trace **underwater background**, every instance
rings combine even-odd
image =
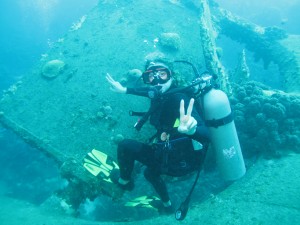
[[[0,4],[0,28],[1,32],[0,43],[0,88],[1,92],[22,78],[33,66],[36,62],[40,60],[41,56],[51,48],[54,42],[66,33],[75,22],[97,4],[98,0],[90,0],[86,1],[78,0],[51,0],[47,1],[43,0],[31,0],[17,1],[3,0]],[[10,131],[1,126],[0,131],[0,160],[3,165],[0,176],[2,186],[1,190],[5,189],[5,193],[10,196],[26,200],[35,204],[41,204],[45,199],[50,194],[62,184],[60,180],[58,170],[53,161],[23,141]]]
[[[108,221],[124,221],[124,215],[133,212],[119,207],[117,203],[111,202],[108,198],[100,197],[93,202],[88,201],[80,206],[78,220],[67,216],[59,210],[55,210],[45,203],[55,191],[62,189],[67,185],[67,181],[60,176],[60,170],[55,161],[44,154],[39,150],[29,145],[10,130],[0,125],[0,165],[2,166],[0,176],[0,186],[1,204],[6,205],[0,212],[0,224],[15,224],[17,220],[26,218],[23,224],[92,224],[92,221],[99,221],[104,224]],[[99,3],[95,0],[29,0],[17,1],[1,0],[0,8],[0,89],[3,93],[16,83],[24,78],[48,51],[52,50],[56,42],[66,34],[70,28]],[[300,0],[260,1],[217,0],[220,6],[243,18],[261,26],[268,27],[276,26],[282,29],[290,35],[300,35],[300,27],[298,23],[300,19]],[[300,210],[299,193],[292,190],[286,196],[284,188],[278,180],[273,181],[273,175],[268,173],[268,168],[284,167],[288,164],[296,169],[299,165],[298,151],[293,151],[293,144],[289,147],[297,160],[293,163],[281,158],[281,154],[275,153],[276,157],[270,156],[268,161],[258,166],[255,170],[250,172],[254,181],[259,183],[259,178],[255,175],[264,170],[263,175],[269,179],[269,183],[281,190],[282,199],[273,202],[273,208],[284,204],[285,198],[293,199],[295,203],[289,206],[293,213],[284,211],[289,207],[283,207],[282,212],[294,216],[278,217],[278,224],[294,224],[299,218]],[[228,184],[220,180],[217,174],[208,166],[209,175],[205,175],[198,185],[198,192],[194,194],[195,204],[190,216],[186,219],[185,224],[199,224],[205,218],[209,220],[209,213],[198,218],[196,212],[209,208],[209,204],[219,204],[223,201],[217,194],[224,190]],[[251,72],[251,79],[261,82],[272,89],[281,90],[283,81],[276,67],[265,70],[263,65],[257,65]],[[228,68],[234,68],[239,54],[235,45],[224,38],[217,43],[223,47],[223,65]],[[155,214],[142,211],[139,215],[132,215],[133,219],[140,220],[150,218]],[[248,166],[254,164],[256,159],[254,152],[248,151],[247,162]],[[276,176],[289,182],[289,174],[281,174],[281,170],[277,170]],[[237,218],[227,218],[223,221],[233,221],[225,224],[244,224]],[[170,192],[180,193],[182,191],[180,185],[175,185]],[[270,224],[252,217],[252,224]],[[21,215],[24,211],[28,216],[22,217],[13,213],[13,208],[18,208],[17,212]],[[49,213],[42,212],[47,215],[41,215],[35,209],[40,207]],[[261,192],[267,191],[263,187],[255,190],[258,197]],[[210,202],[203,206],[196,204],[208,199]],[[238,216],[239,209],[232,209],[233,215]],[[253,145],[252,140],[247,143],[247,150]],[[180,1],[165,1],[174,4],[180,3]],[[67,215],[72,215],[75,213],[70,209]],[[263,144],[268,145],[268,139],[264,139]],[[296,174],[290,176],[290,179],[300,176]],[[299,187],[300,180],[293,180]],[[68,206],[63,206],[64,210],[68,211]],[[223,210],[220,206],[220,218]],[[255,63],[249,59],[248,64]],[[187,185],[189,189],[192,179]],[[163,224],[159,219],[155,222]],[[131,0],[124,3],[131,4]],[[147,19],[141,16],[140,20]],[[214,224],[212,221],[207,224]],[[224,207],[223,212],[227,212]],[[258,215],[264,212],[260,211]],[[262,197],[259,201],[263,201]]]

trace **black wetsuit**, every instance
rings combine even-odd
[[[195,105],[191,115],[197,120],[197,129],[195,134],[190,136],[179,133],[176,126],[174,127],[175,122],[180,116],[179,111],[181,99],[184,99],[186,108],[190,99],[185,93],[176,93],[156,102],[151,102],[159,105],[150,116],[150,122],[157,130],[157,142],[153,144],[146,144],[130,139],[126,139],[118,144],[118,161],[120,168],[120,177],[125,180],[130,180],[134,165],[135,160],[140,162],[147,167],[144,172],[145,177],[153,186],[163,202],[170,201],[166,186],[160,175],[164,174],[172,176],[182,176],[198,169],[199,168],[205,154],[209,141],[209,133],[201,117],[195,107]],[[134,89],[128,88],[126,93],[142,96],[147,96],[146,89]],[[199,142],[203,145],[203,149],[195,151],[192,143],[192,139]],[[170,136],[167,142],[160,140],[163,133]]]

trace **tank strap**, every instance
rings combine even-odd
[[[231,111],[230,114],[225,117],[219,119],[205,120],[205,125],[209,127],[219,128],[217,127],[222,126],[228,124],[233,121],[234,117],[233,118],[233,114]]]

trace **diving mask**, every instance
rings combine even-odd
[[[171,76],[171,71],[166,67],[162,65],[153,65],[147,68],[147,69],[142,75],[143,80],[145,84],[149,84],[154,85],[163,84],[170,80]]]

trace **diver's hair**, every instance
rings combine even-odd
[[[168,68],[171,72],[172,74],[173,70],[173,62],[169,60],[160,58],[161,59],[151,60],[147,60],[145,65],[145,69],[146,71],[151,64],[152,63],[161,63],[167,66]]]

